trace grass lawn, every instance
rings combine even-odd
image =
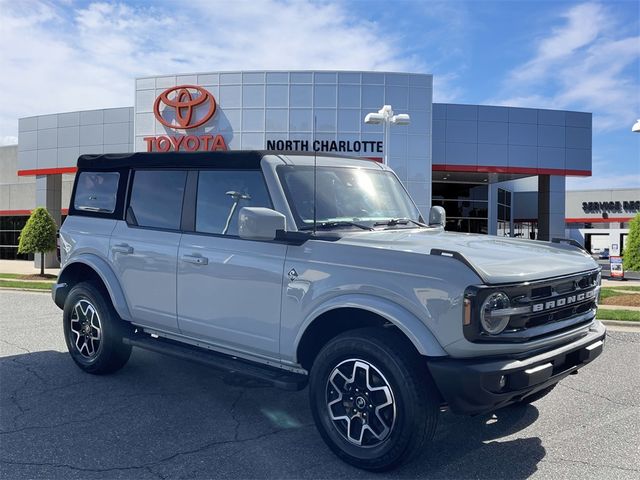
[[[10,280],[0,279],[0,287],[11,288],[22,288],[31,289],[46,290],[50,290],[54,282],[38,282],[18,281],[14,281]]]
[[[610,287],[602,287],[600,291],[600,298],[603,300],[607,298],[618,296],[624,294],[614,290],[618,290],[618,288],[615,289]]]
[[[597,312],[597,318],[603,320],[616,320],[629,321],[640,322],[640,311],[635,311],[619,309],[612,310],[608,309],[599,309]]]
[[[640,286],[628,286],[620,285],[622,286],[610,287],[605,287],[608,288],[612,288],[618,290],[623,290],[636,292],[640,292]]]
[[[57,276],[52,274],[45,274],[43,277],[38,274],[22,274],[4,273],[0,273],[0,279],[7,279],[30,280],[53,280],[57,278]]]

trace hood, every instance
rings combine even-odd
[[[391,229],[368,232],[349,232],[342,237],[338,243],[416,253],[429,254],[433,248],[462,254],[486,283],[494,284],[505,283],[513,283],[551,278],[595,269],[599,266],[588,254],[575,247],[548,242],[517,239],[487,235],[446,232],[436,229]]]

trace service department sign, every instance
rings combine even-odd
[[[213,95],[207,90],[202,87],[194,85],[181,85],[166,89],[156,98],[153,108],[154,115],[158,122],[169,129],[186,131],[181,135],[173,134],[143,137],[149,151],[165,152],[174,151],[206,151],[227,150],[227,146],[222,135],[216,134],[186,134],[187,130],[195,129],[204,125],[212,119],[217,109],[217,104]]]

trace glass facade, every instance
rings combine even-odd
[[[368,113],[378,111],[384,104],[391,104],[395,112],[409,114],[412,122],[407,126],[393,126],[388,147],[389,165],[397,174],[425,216],[431,202],[431,155],[432,75],[421,74],[341,71],[257,71],[253,72],[216,72],[194,75],[189,82],[203,87],[214,96],[219,108],[208,123],[184,133],[196,135],[221,133],[229,149],[314,150],[313,140],[325,141],[320,150],[337,154],[381,158],[384,154],[377,144],[383,140],[383,126],[364,124],[364,118]],[[185,83],[180,76],[164,76],[136,80],[134,140],[134,151],[146,151],[148,147],[143,137],[182,134],[161,124],[154,118],[153,109],[154,99],[167,88]],[[371,146],[365,150],[360,146],[366,142]],[[293,141],[288,144],[276,144],[277,141]]]
[[[497,213],[497,236],[511,236],[511,215],[512,195],[510,191],[499,188],[498,190]]]
[[[445,209],[447,220],[445,229],[449,231],[455,231],[469,233],[488,233],[488,186],[484,184],[443,182],[433,182],[433,205],[441,206]]]
[[[27,216],[0,216],[0,259],[10,259],[29,260],[33,259],[33,254],[19,254],[18,251],[19,236],[22,229],[25,225],[29,217]]]

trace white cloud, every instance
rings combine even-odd
[[[30,0],[0,0],[0,97],[0,141],[17,133],[17,118],[55,112],[133,105],[134,77],[166,73],[244,69],[354,69],[424,71],[424,66],[392,40],[379,38],[380,25],[350,16],[342,3],[327,2],[264,0],[257,1],[214,2],[203,0],[180,3],[157,3],[154,7],[145,4],[103,3],[78,4]]]
[[[560,24],[537,42],[534,57],[512,70],[507,76],[500,92],[488,102],[506,105],[571,109],[593,112],[594,133],[629,127],[640,110],[638,63],[640,56],[640,37],[635,30],[627,31],[624,18],[616,18],[606,5],[587,3],[573,6],[560,16]]]

